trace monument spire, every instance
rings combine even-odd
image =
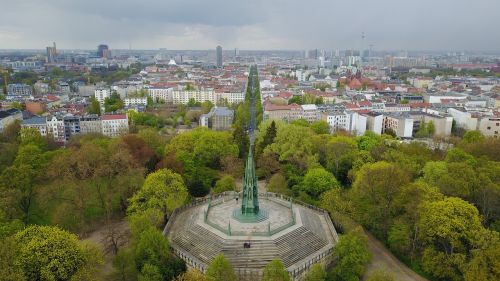
[[[243,215],[252,214],[259,214],[258,189],[253,153],[255,137],[254,132],[256,124],[256,90],[257,68],[253,65],[250,70],[248,87],[250,88],[249,95],[250,93],[250,122],[249,131],[250,145],[245,170],[243,190],[243,197],[241,209]]]
[[[250,147],[247,159],[244,178],[243,198],[242,203],[241,209],[243,214],[257,214],[259,211],[258,192],[258,188],[256,175],[255,170],[255,165],[253,155],[253,143]]]

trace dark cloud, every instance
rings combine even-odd
[[[42,48],[55,40],[61,48],[94,48],[98,43],[106,42],[113,48],[128,48],[130,43],[133,48],[206,49],[221,43],[226,48],[256,49],[357,48],[373,44],[376,49],[475,50],[498,50],[500,39],[497,28],[500,24],[500,18],[496,14],[500,9],[500,0],[418,0],[359,0],[355,1],[315,0],[165,0],[0,0],[0,48]],[[360,32],[365,32],[366,38],[363,44]]]

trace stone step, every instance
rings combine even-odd
[[[276,245],[279,250],[280,255],[282,260],[286,267],[290,266],[295,263],[306,258],[326,245],[328,243],[323,239],[322,239],[315,234],[304,227],[300,227],[295,230],[281,237],[276,240]]]

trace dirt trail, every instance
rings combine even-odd
[[[372,254],[372,261],[368,265],[366,269],[366,273],[363,280],[366,280],[374,271],[379,270],[385,270],[392,273],[397,281],[429,281],[422,277],[413,271],[400,261],[379,241],[373,236],[369,233],[366,233],[368,237],[369,250]]]
[[[106,277],[113,272],[113,268],[112,263],[115,255],[111,252],[106,253],[105,250],[104,239],[107,234],[109,227],[113,228],[118,232],[128,232],[129,228],[127,221],[123,219],[115,222],[113,222],[109,225],[103,225],[89,234],[83,241],[91,242],[101,248],[104,253],[105,253],[104,258],[104,263],[101,267],[99,271],[99,277],[102,277],[101,280],[106,280]]]

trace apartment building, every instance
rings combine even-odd
[[[129,128],[127,115],[123,114],[117,114],[115,115],[105,115],[101,116],[101,120],[102,132],[103,135],[111,137],[115,137],[125,133],[128,133]]]

